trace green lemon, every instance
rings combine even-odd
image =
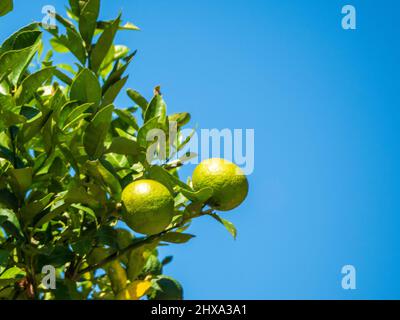
[[[122,199],[125,209],[122,215],[122,217],[126,224],[133,230],[141,234],[152,235],[162,232],[172,221],[174,206],[174,200],[171,194],[167,188],[159,182],[152,180],[139,180],[130,184],[123,190]]]
[[[162,275],[156,281],[156,288],[150,296],[150,299],[155,300],[182,300],[183,298],[183,289],[180,283],[176,280],[168,276]]]
[[[248,193],[249,184],[246,177],[242,170],[236,165],[226,160],[218,158],[206,159],[198,165],[194,171],[192,178],[193,187],[196,191],[208,187],[213,188],[213,195],[209,201],[209,205],[214,208],[221,211],[229,211],[239,206],[245,199]]]

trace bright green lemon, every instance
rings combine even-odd
[[[139,180],[130,184],[123,190],[122,199],[125,209],[122,215],[122,217],[126,224],[133,230],[141,234],[152,235],[162,232],[171,222],[173,216],[174,202],[172,195],[166,187],[157,181],[151,180]]]
[[[226,160],[218,158],[206,159],[198,165],[194,171],[192,178],[193,187],[196,191],[206,187],[209,187],[213,189],[213,195],[209,201],[209,205],[214,208],[221,211],[229,211],[239,206],[245,199],[248,193],[248,182],[246,177],[242,170],[236,165]]]

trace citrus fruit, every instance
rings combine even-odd
[[[173,216],[174,204],[174,200],[171,194],[167,188],[159,182],[152,180],[139,180],[130,184],[123,190],[122,199],[125,209],[122,215],[122,217],[126,224],[133,230],[141,234],[152,235],[162,232],[170,223]]]
[[[163,267],[162,264],[155,255],[151,255],[146,262],[142,271],[143,274],[148,275],[160,275],[162,272]]]
[[[182,300],[183,298],[183,291],[182,287],[179,282],[172,278],[168,276],[163,275],[158,278],[156,282],[157,286],[157,289],[153,291],[153,293],[149,296],[153,300]]]
[[[213,194],[208,203],[212,207],[221,211],[228,211],[234,209],[242,203],[246,197],[248,192],[248,181],[242,170],[236,165],[226,160],[218,158],[213,158],[202,161],[195,169],[192,177],[193,187],[195,190],[199,190],[208,187],[213,189]]]

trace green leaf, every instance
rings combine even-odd
[[[6,266],[8,259],[10,255],[10,254],[7,250],[1,249],[0,250],[0,266]]]
[[[212,197],[213,193],[213,189],[208,187],[197,191],[191,191],[187,189],[183,188],[179,188],[179,191],[188,199],[192,201],[205,203],[208,200]]]
[[[64,107],[62,112],[64,117],[65,117],[62,122],[63,128],[64,131],[66,127],[66,126],[70,126],[77,119],[83,115],[87,115],[86,111],[92,106],[93,106],[93,103],[85,103],[81,105],[77,106],[73,103],[70,102]]]
[[[190,114],[186,112],[182,113],[179,113],[168,116],[169,121],[172,122],[177,122],[178,127],[182,127],[183,126],[189,122],[191,118]]]
[[[106,27],[92,51],[91,54],[91,69],[96,72],[98,71],[102,63],[113,44],[114,38],[118,29],[120,21],[120,15],[113,23]]]
[[[98,245],[107,245],[113,248],[117,248],[118,247],[117,238],[117,231],[109,226],[102,226],[97,232],[95,238],[98,242]]]
[[[13,10],[13,0],[0,0],[0,17],[5,15]]]
[[[86,213],[90,216],[96,221],[97,221],[97,218],[95,213],[91,208],[78,204],[74,204],[71,206]]]
[[[143,148],[147,149],[147,147],[151,144],[155,142],[153,141],[147,141],[147,136],[151,130],[155,129],[159,129],[164,131],[164,133],[167,129],[166,125],[161,117],[156,117],[146,122],[145,125],[140,128],[138,132],[137,140],[140,146]]]
[[[95,31],[100,8],[100,0],[87,0],[85,5],[81,8],[79,18],[79,29],[80,33],[86,44],[88,48],[91,46],[91,42]]]
[[[15,86],[18,82],[21,76],[28,66],[33,57],[39,48],[40,42],[40,37],[41,33],[38,31],[32,31],[31,33],[35,35],[35,42],[30,46],[24,49],[7,51],[0,56],[0,79],[1,79],[7,76],[10,83]]]
[[[120,120],[121,120],[129,126],[136,130],[140,129],[139,128],[138,124],[136,119],[129,110],[125,109],[116,109],[114,112],[118,115]]]
[[[14,234],[22,236],[20,223],[14,211],[10,209],[4,209],[0,208],[0,223],[10,232]]]
[[[130,22],[126,22],[128,23],[125,23],[125,25],[119,27],[119,30],[126,30],[139,31],[140,29],[139,27]]]
[[[115,199],[119,199],[122,191],[121,186],[117,178],[98,160],[94,161],[89,161],[86,163],[86,167],[90,175],[94,178],[101,184],[109,188],[111,194]]]
[[[13,50],[18,50],[30,47],[31,46],[37,42],[39,36],[40,38],[41,34],[42,33],[38,30],[25,30],[27,31],[20,32],[16,37],[13,44]]]
[[[93,159],[97,159],[101,157],[104,152],[104,143],[111,123],[114,106],[110,105],[105,107],[98,112],[92,120],[86,129],[83,137],[83,141],[85,149],[88,155]]]
[[[191,189],[190,187],[176,177],[171,174],[166,170],[163,168],[159,166],[153,165],[149,170],[149,177],[161,183],[167,187],[172,193],[175,193],[175,190],[174,190],[176,186],[180,188],[180,191],[184,189],[190,191]]]
[[[32,74],[25,78],[19,87],[15,95],[17,105],[21,105],[29,102],[33,98],[34,94],[39,88],[42,84],[51,78],[54,72],[55,67],[50,67],[48,68],[44,68],[37,72]]]
[[[33,168],[31,167],[27,167],[29,168],[17,169],[9,169],[8,173],[10,177],[10,182],[15,192],[22,198],[23,198],[26,192],[27,191],[28,191],[32,184]]]
[[[54,73],[55,76],[66,84],[70,86],[71,86],[73,81],[70,77],[60,70],[55,68]]]
[[[76,242],[71,244],[71,246],[73,250],[76,254],[83,255],[90,253],[90,252],[93,247],[92,239],[88,239],[82,238]]]
[[[121,64],[118,60],[114,63],[114,67],[109,76],[105,82],[103,86],[103,92],[105,92],[111,85],[120,80],[123,74],[126,70],[136,54],[137,50],[130,55],[123,59],[127,62],[125,64]]]
[[[8,284],[13,283],[22,278],[26,275],[26,272],[19,268],[14,266],[15,267],[12,267],[3,272],[0,277],[0,286],[3,286]]]
[[[70,93],[70,100],[76,100],[82,103],[94,103],[97,107],[100,103],[102,94],[101,91],[101,87],[99,82],[95,74],[90,70],[85,68],[80,71],[74,80],[71,86]]]
[[[76,16],[79,17],[80,13],[80,3],[79,5],[80,0],[69,0],[69,2],[71,9],[72,13]]]
[[[128,96],[144,111],[142,112],[145,112],[147,108],[149,103],[148,102],[140,93],[132,89],[128,89],[127,92]]]
[[[140,149],[138,145],[135,141],[122,137],[118,137],[114,138],[108,150],[107,149],[107,153],[113,153],[125,155],[129,155],[136,156],[140,153]]]
[[[14,99],[10,96],[2,95],[0,92],[0,131],[17,124],[23,123],[27,120],[22,115],[18,114],[18,109],[15,104]]]
[[[182,244],[187,242],[191,240],[191,239],[195,237],[194,235],[181,233],[177,232],[169,232],[167,233],[161,237],[161,241],[178,244]]]
[[[142,273],[144,275],[150,275],[154,276],[161,275],[162,273],[163,266],[162,264],[155,255],[151,255],[146,262],[146,263],[143,268]]]
[[[45,254],[39,256],[38,259],[39,271],[45,265],[51,265],[55,267],[56,268],[64,266],[66,263],[70,262],[73,258],[73,253],[68,247],[60,245],[56,245],[58,246],[55,246],[51,253]]]
[[[41,199],[28,203],[26,206],[21,209],[21,213],[23,221],[27,224],[31,224],[30,223],[34,218],[37,214],[41,213],[49,204],[54,195],[55,194],[51,193]]]
[[[0,192],[0,208],[17,210],[18,206],[18,201],[13,193],[7,189],[1,189]],[[0,163],[5,161],[7,160],[4,160],[0,159]],[[3,174],[4,170],[2,173]]]
[[[53,115],[48,120],[43,128],[42,132],[43,138],[43,142],[45,151],[47,154],[51,154],[57,144],[58,133],[56,125],[56,122]]]
[[[28,142],[35,136],[40,132],[45,125],[52,114],[52,111],[46,111],[42,113],[40,113],[30,120],[24,124],[21,130],[19,131],[17,141],[18,139],[19,144],[22,145]]]
[[[225,227],[228,231],[233,237],[235,240],[237,236],[237,230],[233,223],[225,219],[224,219],[218,215],[213,213],[214,214],[208,214],[223,225],[225,226]]]
[[[38,29],[38,23],[33,23],[26,26],[25,26],[14,33],[4,41],[0,47],[0,54],[6,51],[15,50],[14,43],[15,45],[16,40],[19,36],[27,31],[37,31]],[[32,42],[31,45],[33,44]]]
[[[73,54],[78,58],[82,65],[84,65],[86,61],[86,50],[84,46],[83,40],[78,32],[74,28],[70,27],[71,28],[67,28],[67,34],[59,36],[55,35],[55,37],[49,41],[55,51],[62,53],[66,53],[70,51]]]
[[[173,259],[173,256],[166,256],[161,262],[162,265],[165,266],[171,263]]]
[[[105,106],[113,103],[116,98],[126,83],[128,79],[128,76],[126,76],[126,77],[120,80],[111,86],[105,93],[103,97],[102,104],[102,106]]]
[[[139,31],[140,29],[139,27],[130,22],[128,22],[123,25],[119,25],[118,30],[126,30],[135,31]],[[102,30],[103,30],[109,25],[113,22],[111,21],[98,21],[97,25],[97,29]]]
[[[75,25],[69,20],[56,13],[55,17],[58,22],[62,24],[65,28],[70,29],[76,30],[75,27]],[[57,28],[56,29],[57,31]]]
[[[69,53],[70,51],[68,47],[63,43],[63,41],[58,38],[53,38],[51,39],[50,40],[50,44],[54,51],[60,53]]]
[[[89,194],[88,193],[84,187],[80,186],[72,186],[68,191],[65,197],[65,201],[70,204],[80,204],[87,205],[93,208],[98,208],[100,204],[96,199]]]
[[[67,101],[67,100],[63,92],[60,87],[57,87],[57,88],[53,94],[52,95],[49,102],[50,108],[53,112],[57,120],[59,116],[62,108],[65,104]]]
[[[160,117],[162,119],[166,117],[166,106],[165,102],[160,94],[156,94],[153,98],[149,104],[148,108],[146,109],[145,116],[145,122],[147,122],[152,119],[156,117]]]

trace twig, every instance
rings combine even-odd
[[[137,249],[158,239],[162,238],[162,236],[171,231],[177,229],[181,227],[189,220],[212,213],[214,211],[210,208],[209,210],[193,215],[185,219],[180,223],[162,232],[155,235],[149,236],[133,243],[127,247],[112,254],[103,260],[97,263],[87,267],[83,269],[76,273],[76,278],[88,272],[98,269],[115,260],[119,258],[132,250]]]

